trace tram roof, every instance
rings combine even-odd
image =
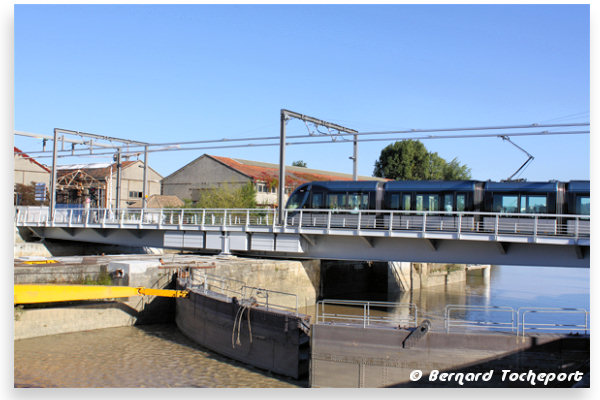
[[[382,182],[378,181],[316,181],[309,183],[315,186],[319,186],[331,191],[375,191],[377,187]]]
[[[517,182],[486,182],[485,189],[486,191],[499,192],[513,192],[517,191],[538,192],[553,192],[558,190],[558,182],[534,182],[521,181]]]
[[[391,191],[473,191],[477,182],[472,180],[462,181],[449,181],[429,180],[427,181],[390,181],[385,184],[385,189]]]
[[[585,193],[585,192],[589,193],[590,191],[590,181],[572,181],[568,182],[568,191],[571,192],[580,192]]]

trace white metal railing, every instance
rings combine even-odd
[[[319,300],[316,305],[316,324],[342,324],[363,326],[364,328],[376,326],[391,327],[397,327],[401,325],[416,327],[418,319],[418,311],[416,305],[412,303],[402,303],[375,301],[331,300]],[[388,313],[391,309],[395,312],[392,314]],[[334,312],[329,311],[334,307]]]
[[[478,212],[393,211],[385,210],[341,210],[315,209],[285,210],[283,224],[277,224],[277,209],[271,209],[86,209],[82,208],[55,209],[53,222],[49,216],[48,207],[32,207],[18,206],[15,210],[15,222],[19,225],[50,226],[108,226],[148,228],[180,228],[194,226],[202,227],[235,226],[242,227],[250,230],[255,227],[275,227],[309,232],[316,230],[327,233],[338,230],[355,230],[366,236],[373,231],[433,233],[504,235],[543,237],[590,238],[590,215],[519,214]]]
[[[242,290],[242,298],[250,303],[250,305],[258,305],[268,309],[277,309],[294,312],[298,316],[298,300],[297,295],[290,293],[267,289],[248,286],[244,286]]]
[[[540,307],[520,307],[517,312],[520,316],[519,320],[520,324],[519,331],[523,337],[527,331],[550,331],[554,332],[558,331],[581,332],[587,334],[589,330],[589,311],[579,308],[562,308]],[[564,317],[568,315],[580,316],[580,320],[558,322],[548,322],[547,318],[541,321],[526,321],[526,316],[541,315],[547,316],[548,314],[553,315],[560,315]]]
[[[223,295],[229,297],[237,297],[240,303],[246,306],[259,306],[269,310],[281,310],[293,312],[298,316],[298,299],[296,294],[256,287],[248,286],[246,282],[230,278],[227,278],[207,273],[194,274],[191,283],[191,288],[206,293],[211,292]]]
[[[206,273],[197,275],[194,273],[191,287],[194,289],[200,290],[204,292],[210,291],[228,296],[229,297],[236,296],[242,299],[242,293],[245,282],[229,278],[225,278],[215,275]]]
[[[535,332],[539,331],[552,332],[558,332],[567,331],[571,333],[580,333],[589,334],[589,311],[579,308],[523,307],[516,310],[512,307],[504,306],[462,305],[446,305],[444,319],[446,333],[453,328],[495,330],[506,330],[525,337],[526,332]],[[564,320],[566,315],[580,316],[580,320],[568,321]],[[542,318],[535,321],[526,320],[533,315],[541,316]],[[488,318],[477,318],[475,314],[485,314]],[[459,313],[463,315],[453,318],[451,313]],[[556,321],[557,316],[563,317],[561,321]],[[555,318],[548,318],[549,314]]]
[[[450,304],[445,306],[444,320],[446,332],[450,332],[451,328],[484,329],[493,329],[508,330],[517,333],[518,320],[514,308],[506,306],[495,306],[461,305]],[[486,315],[494,314],[494,318],[468,319],[467,314],[475,312],[485,313]],[[452,318],[452,313],[461,313],[461,318]]]

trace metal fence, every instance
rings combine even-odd
[[[444,319],[447,333],[454,328],[491,330],[498,331],[508,331],[523,336],[528,332],[564,332],[589,334],[589,313],[586,309],[576,308],[522,307],[516,310],[512,307],[502,306],[456,305],[446,305]],[[565,321],[565,315],[573,316],[572,321]],[[453,318],[453,314],[463,314],[457,318]],[[488,318],[476,318],[477,315],[484,316]],[[555,321],[559,316],[563,321]],[[532,320],[533,315],[540,317]]]
[[[277,209],[100,209],[70,208],[56,209],[53,222],[50,222],[48,207],[35,207],[17,206],[15,210],[15,220],[17,224],[45,226],[53,223],[62,226],[80,225],[87,226],[104,226],[108,225],[121,227],[133,225],[150,228],[176,226],[182,228],[187,225],[202,226],[275,226],[302,231],[315,229],[328,231],[341,229],[363,231],[366,235],[371,230],[394,232],[440,232],[464,234],[510,235],[547,237],[590,238],[590,215],[517,214],[474,212],[389,211],[385,210],[332,210],[328,209],[316,210],[285,210],[283,225],[277,224]]]
[[[291,312],[298,316],[298,299],[296,294],[256,287],[248,286],[246,282],[230,278],[223,277],[208,273],[194,274],[191,280],[187,281],[191,288],[206,294],[210,292],[215,293],[229,297],[236,297],[241,304],[252,307],[256,306],[264,308],[268,310],[279,310]]]
[[[416,327],[418,324],[418,311],[416,305],[411,303],[398,303],[392,302],[370,301],[336,300],[322,300],[317,302],[315,315],[317,324],[336,324],[361,325],[365,328],[370,327],[392,327],[405,326]],[[389,310],[394,310],[395,312],[390,315]]]
[[[446,305],[444,315],[444,322],[446,331],[449,332],[453,328],[508,330],[517,333],[517,317],[514,308],[506,306],[480,306],[458,305],[450,304],[452,305]],[[475,313],[485,314],[487,318],[473,319]],[[453,314],[460,314],[460,318],[453,318]]]
[[[561,308],[539,307],[521,307],[516,311],[520,317],[519,321],[520,323],[519,329],[522,336],[527,332],[550,331],[556,332],[558,331],[581,332],[588,335],[589,327],[589,311],[579,308]],[[560,316],[564,318],[568,315],[574,317],[572,321],[568,321],[549,323],[547,316]],[[531,321],[531,319],[527,320],[527,316],[530,318],[534,316],[543,316],[542,320]]]

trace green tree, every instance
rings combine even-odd
[[[470,179],[470,169],[465,165],[461,165],[455,157],[451,162],[447,162],[435,152],[428,152],[425,146],[419,140],[402,140],[389,145],[382,150],[379,158],[375,163],[374,176],[397,180],[461,180]]]
[[[306,162],[303,161],[303,160],[300,160],[292,162],[292,166],[301,167],[302,167],[306,168],[307,166]]]
[[[256,192],[253,184],[250,182],[241,187],[237,187],[227,184],[221,187],[202,190],[199,201],[194,206],[198,208],[256,208]]]

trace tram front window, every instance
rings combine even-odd
[[[287,208],[292,210],[301,207],[301,203],[304,197],[305,193],[305,191],[296,191],[296,192],[292,194],[292,195],[288,201]]]

